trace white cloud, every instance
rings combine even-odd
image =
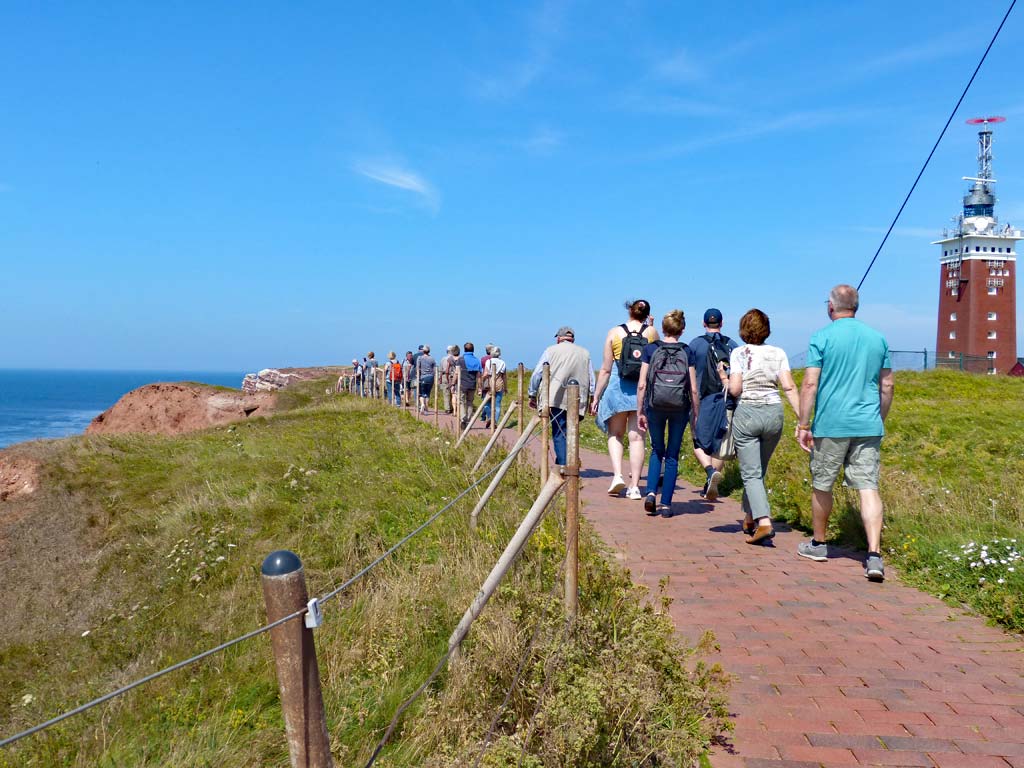
[[[508,65],[502,73],[485,77],[477,77],[477,92],[483,98],[503,100],[518,96],[536,82],[549,68],[555,46],[560,38],[566,12],[566,2],[559,0],[546,0],[528,22],[526,36],[526,49],[522,58]]]
[[[619,102],[622,107],[634,111],[652,114],[662,114],[693,117],[724,117],[733,111],[713,101],[655,93],[646,93],[638,88],[625,92]]]
[[[550,154],[562,145],[564,138],[564,134],[560,132],[546,127],[542,127],[537,130],[528,138],[524,141],[522,145],[525,150],[531,154],[542,155]]]
[[[845,109],[818,109],[791,112],[760,120],[752,116],[739,121],[741,127],[694,138],[659,148],[648,155],[648,159],[663,159],[688,154],[716,146],[745,142],[776,133],[808,130],[859,119],[869,116],[870,112],[865,110]]]
[[[964,39],[974,39],[970,31],[958,30],[955,33],[944,35],[935,39],[918,43],[901,48],[864,60],[854,67],[851,73],[855,76],[873,76],[918,64],[965,54],[963,43]]]
[[[652,70],[654,75],[661,79],[677,83],[690,83],[704,80],[707,74],[705,68],[687,50],[680,50],[654,63]]]
[[[354,165],[354,171],[365,177],[382,184],[411,192],[418,196],[421,202],[436,213],[440,210],[440,195],[436,188],[426,179],[414,172],[391,163],[375,163],[361,162]]]

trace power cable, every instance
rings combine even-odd
[[[866,279],[886,242],[903,212],[947,130],[962,103],[1015,5],[1016,0],[1012,0],[1003,18],[980,59],[937,139],[894,218],[860,281],[857,286],[858,292]]]

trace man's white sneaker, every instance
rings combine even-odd
[[[608,494],[611,496],[617,496],[626,488],[626,484],[621,476],[617,475],[614,476],[611,484],[608,490]]]
[[[626,498],[632,500],[641,500],[643,497],[640,490],[638,486],[635,486],[628,489],[626,493]]]
[[[705,493],[705,499],[709,501],[715,501],[719,495],[718,487],[724,476],[722,472],[715,470],[709,478],[706,492]]]

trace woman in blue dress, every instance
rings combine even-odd
[[[651,308],[647,300],[639,299],[624,304],[628,312],[628,321],[610,329],[604,342],[602,364],[598,377],[592,410],[597,426],[608,435],[608,450],[612,465],[613,478],[608,491],[609,495],[618,496],[625,488],[627,499],[642,500],[639,485],[645,454],[645,440],[637,425],[637,388],[643,347],[659,338],[657,332],[649,323]],[[629,478],[627,482],[623,473],[624,437],[628,434],[629,446]]]

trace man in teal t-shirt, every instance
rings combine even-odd
[[[843,284],[832,289],[828,302],[828,313],[832,323],[811,337],[800,399],[800,411],[797,438],[802,448],[811,454],[813,538],[798,545],[798,555],[817,561],[827,560],[826,530],[833,503],[832,489],[842,468],[846,484],[859,493],[862,519],[868,544],[864,576],[873,581],[883,581],[885,572],[879,548],[884,510],[878,490],[881,439],[884,434],[883,423],[891,406],[894,388],[888,345],[881,334],[855,318],[859,303],[858,291],[851,286]],[[813,429],[811,423],[812,408],[814,413]]]

